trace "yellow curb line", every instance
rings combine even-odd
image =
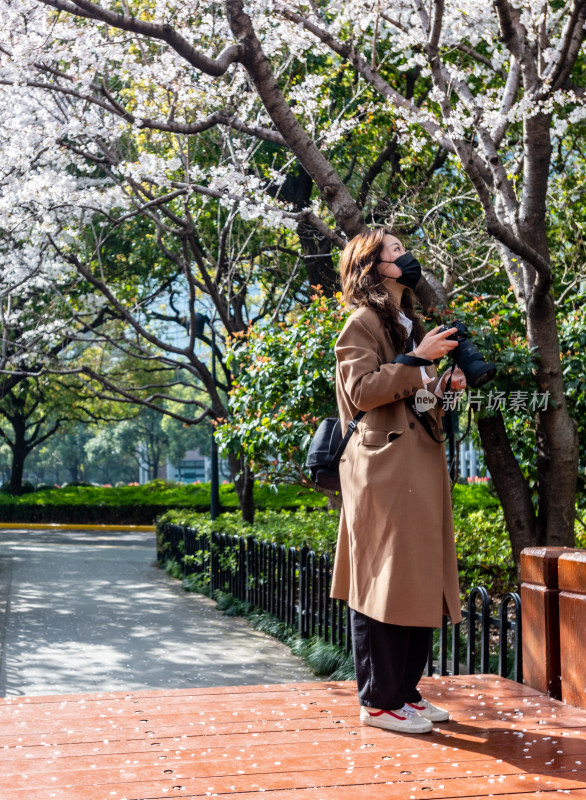
[[[157,528],[153,525],[114,525],[70,524],[48,523],[44,524],[38,523],[16,523],[0,522],[0,529],[44,529],[67,530],[112,530],[125,531],[154,532]]]

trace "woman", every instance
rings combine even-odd
[[[340,267],[345,302],[354,308],[336,342],[336,390],[343,431],[360,410],[365,412],[339,463],[343,503],[333,575],[332,597],[345,599],[349,606],[362,723],[413,734],[431,731],[433,722],[450,719],[448,713],[424,699],[416,688],[425,668],[433,627],[441,627],[443,612],[448,613],[453,623],[462,621],[449,480],[441,424],[441,397],[449,375],[452,389],[461,390],[467,385],[461,369],[453,369],[439,380],[433,362],[458,345],[447,338],[456,329],[440,332],[438,327],[426,334],[419,317],[414,312],[411,293],[421,274],[420,264],[406,252],[398,238],[384,228],[356,236],[345,248]],[[418,392],[426,394],[425,413],[410,407]]]

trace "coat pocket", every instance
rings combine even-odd
[[[360,440],[360,445],[367,447],[383,447],[396,439],[402,435],[403,430],[393,430],[389,431],[373,429],[365,429]]]

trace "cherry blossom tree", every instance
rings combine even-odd
[[[172,374],[181,371],[183,384],[202,381],[211,395],[209,408],[192,399],[202,410],[198,420],[173,412],[175,418],[195,423],[207,415],[218,418],[227,414],[221,395],[226,393],[231,377],[223,364],[221,347],[214,347],[221,374],[216,380],[197,351],[195,337],[197,313],[212,308],[223,333],[230,334],[241,331],[268,312],[282,314],[306,271],[309,276],[333,278],[328,242],[336,236],[309,210],[289,210],[274,196],[279,192],[290,196],[292,208],[303,206],[307,188],[306,173],[287,172],[277,175],[270,152],[261,164],[263,180],[247,171],[258,145],[225,138],[206,138],[206,145],[217,152],[212,181],[207,173],[204,186],[190,184],[194,176],[203,172],[200,137],[197,162],[184,130],[159,131],[140,141],[130,132],[120,137],[120,104],[90,102],[79,90],[26,79],[24,91],[16,88],[14,50],[3,80],[7,102],[23,101],[18,123],[13,126],[11,145],[16,152],[23,126],[29,134],[28,161],[21,156],[17,178],[11,169],[7,197],[21,225],[25,207],[34,227],[42,215],[42,231],[29,230],[30,236],[49,241],[56,259],[74,271],[89,288],[92,302],[105,302],[111,316],[120,321],[126,330],[101,328],[93,340],[147,362],[155,359]],[[106,264],[114,236],[124,236],[126,224],[140,217],[148,221],[169,267],[167,277],[157,283],[152,281],[153,261],[148,261],[149,276],[140,275],[143,292],[137,292],[136,272],[128,285],[121,287]],[[70,367],[103,386],[102,396],[159,408],[169,384],[152,384],[152,394],[145,396],[144,385],[134,386],[116,363],[114,369],[97,371],[86,363]],[[252,499],[252,476],[244,463],[233,465],[244,506]],[[14,15],[8,24],[13,46],[28,45],[33,51],[48,33],[40,24],[36,46],[31,45],[32,26],[27,37],[15,35]],[[88,331],[82,327],[85,308],[70,302],[67,309],[81,328],[71,341],[81,344]],[[259,228],[272,230],[278,225],[285,232],[276,237],[258,236]],[[262,297],[247,306],[247,290],[251,282]],[[323,249],[323,239],[315,241],[316,225],[330,235]],[[301,254],[291,247],[291,229],[302,244]],[[242,219],[249,223],[240,239],[234,225]],[[206,228],[213,228],[212,244],[207,247]],[[46,63],[36,63],[35,68],[46,77]],[[213,344],[208,333],[199,337],[212,348]],[[51,35],[59,36],[51,22]],[[126,132],[129,120],[122,114]],[[165,299],[164,309],[155,305]]]
[[[485,7],[469,0],[398,0],[392,4],[361,0],[179,2],[100,4],[85,0],[4,0],[6,40],[1,79],[14,95],[40,98],[50,95],[71,106],[51,136],[67,153],[102,165],[109,178],[100,189],[104,194],[119,189],[121,207],[160,217],[182,242],[189,242],[193,227],[186,198],[211,198],[240,217],[280,230],[310,230],[311,256],[325,256],[372,221],[379,223],[397,210],[392,197],[385,203],[373,188],[391,185],[386,177],[399,147],[434,155],[447,177],[474,192],[474,200],[525,318],[528,344],[535,359],[534,377],[538,389],[550,392],[552,403],[536,412],[538,475],[537,510],[498,414],[480,421],[480,433],[516,550],[535,543],[571,544],[578,456],[576,429],[565,402],[553,285],[559,265],[551,254],[548,237],[548,202],[553,146],[563,149],[566,135],[584,119],[583,52],[586,0],[524,0],[515,4],[502,0]],[[369,121],[385,120],[387,133],[373,159],[373,146],[357,152],[350,167],[344,151]],[[425,308],[446,302],[445,285],[430,271],[419,290]],[[341,106],[332,101],[333,86],[343,87],[347,101]],[[216,153],[200,158],[209,141],[215,141]],[[149,145],[135,148],[149,134]],[[213,294],[214,280],[204,287]],[[175,136],[174,152],[167,144]]]
[[[3,329],[4,343],[5,392],[25,376],[45,371],[81,374],[102,398],[142,404],[188,424],[227,414],[222,396],[226,394],[231,377],[223,362],[221,330],[216,343],[207,330],[196,339],[197,313],[205,312],[229,334],[243,329],[283,300],[282,284],[295,295],[300,257],[274,239],[268,242],[257,235],[258,223],[253,220],[243,233],[236,230],[234,200],[210,213],[206,195],[200,205],[186,201],[186,191],[169,189],[168,171],[178,165],[171,154],[165,160],[150,152],[148,141],[130,167],[124,157],[134,144],[106,137],[107,119],[104,110],[97,105],[76,122],[82,100],[66,98],[64,106],[37,86],[11,94],[29,137],[26,153],[19,152],[17,142],[23,136],[16,122],[6,132],[6,152],[19,156],[17,166],[9,165],[4,181],[2,226],[8,232],[4,244],[3,281],[6,311]],[[251,514],[253,476],[243,462],[231,459],[245,514]],[[284,252],[285,259],[294,265],[291,273],[278,265],[267,272],[263,263],[273,249]],[[164,404],[178,385],[191,388],[191,398],[183,397],[184,412]],[[156,380],[136,382],[136,369],[127,370],[128,359],[143,362],[143,371],[157,371]],[[77,357],[88,347],[90,343],[110,354],[119,351],[114,360]],[[218,376],[213,375],[198,346],[199,339],[213,351],[219,365]],[[251,275],[264,293],[249,312],[247,294]],[[205,387],[211,400],[206,404],[198,397],[200,384]],[[169,142],[155,141],[156,148],[170,150]],[[72,131],[80,130],[82,118],[88,123],[77,137]],[[168,380],[159,381],[162,370],[167,370]],[[93,311],[102,324],[91,322]],[[59,353],[61,364],[50,360]],[[51,303],[58,311],[47,313]],[[207,245],[211,229],[213,245]]]

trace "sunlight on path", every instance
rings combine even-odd
[[[316,680],[310,670],[283,645],[249,627],[242,619],[224,617],[208,598],[184,592],[177,582],[155,567],[155,538],[152,532],[24,530],[0,530],[0,695],[6,696],[130,690],[290,682]]]

